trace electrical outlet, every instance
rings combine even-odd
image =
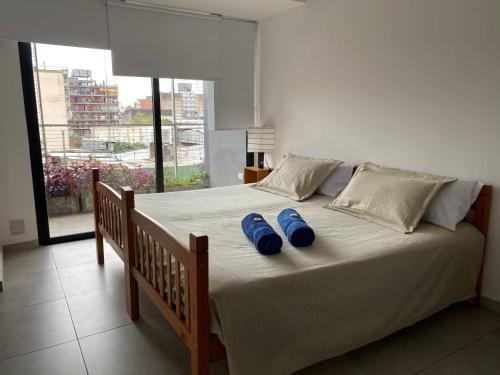
[[[239,180],[243,180],[243,173],[241,172],[238,173],[238,178]]]
[[[23,219],[16,219],[10,221],[10,231],[11,235],[17,235],[24,234],[25,232],[25,223]]]

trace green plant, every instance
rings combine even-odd
[[[133,151],[146,148],[147,146],[141,143],[133,143],[121,142],[118,142],[114,143],[114,149],[113,149],[115,153],[119,153]]]
[[[99,168],[100,179],[115,189],[125,186],[130,186],[137,192],[145,193],[155,191],[155,183],[156,179],[155,174],[139,166],[134,169],[131,169],[124,165],[106,163],[93,160],[76,161],[67,166],[63,166],[55,163],[45,166],[45,180],[48,198],[63,197],[76,197],[85,195],[90,193],[91,185],[92,168]]]
[[[208,182],[208,175],[202,164],[192,172],[186,176],[180,177],[166,177],[164,183],[165,187],[188,186],[194,186],[203,185]]]

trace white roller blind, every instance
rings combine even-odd
[[[110,2],[108,6],[110,37],[110,46],[112,51],[113,71],[115,75],[152,77],[201,79],[206,80],[216,80],[221,78],[221,59],[220,44],[221,22],[219,18],[190,16],[119,5]]]
[[[254,125],[254,96],[255,34],[255,23],[237,21],[223,18],[221,26],[221,80],[214,82],[215,110],[215,130],[246,129]]]
[[[106,15],[106,9],[103,0],[0,0],[0,39],[84,47],[105,49],[109,48]]]

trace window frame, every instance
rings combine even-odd
[[[33,70],[33,64],[32,43],[26,42],[18,42],[18,46],[26,122],[28,135],[30,158],[38,236],[39,244],[43,246],[60,243],[93,238],[96,236],[94,231],[55,237],[50,236],[49,219],[46,197],[43,164],[43,158],[37,110],[37,103]],[[158,193],[164,191],[163,154],[161,124],[161,118],[159,78],[151,78],[152,92],[154,139],[155,145],[155,158],[156,188]]]

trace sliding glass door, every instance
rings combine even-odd
[[[162,136],[163,146],[164,190],[168,191],[192,188],[199,188],[207,186],[208,180],[205,163],[205,105],[204,82],[193,80],[159,79]]]
[[[102,180],[117,189],[122,186],[130,186],[138,193],[162,192],[166,188],[182,189],[206,186],[207,178],[204,167],[205,155],[205,123],[203,81],[197,81],[113,76],[110,51],[93,49],[39,44],[19,43],[28,125],[40,239],[43,244],[92,236],[94,227],[90,176],[92,168],[99,168]],[[161,92],[159,88],[168,83],[168,88]]]

